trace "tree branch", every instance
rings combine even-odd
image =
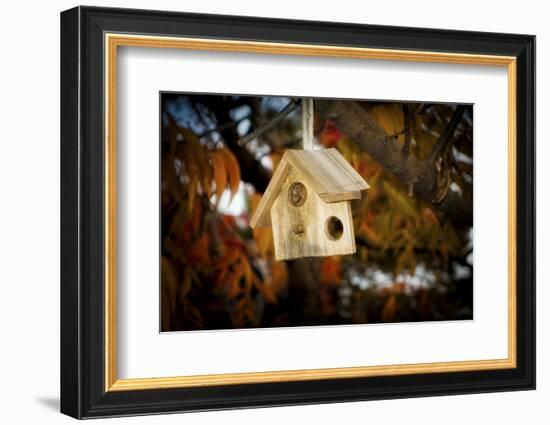
[[[238,134],[235,127],[221,129],[221,135],[225,143],[237,158],[240,166],[242,180],[251,183],[258,192],[264,192],[268,185],[272,174],[243,146],[241,146],[237,143],[238,139]],[[206,96],[200,101],[212,111],[218,123],[230,122],[232,119],[226,106],[222,98],[215,96]]]
[[[258,137],[264,133],[274,128],[298,107],[299,103],[295,100],[291,100],[288,104],[271,119],[267,122],[250,133],[243,137],[238,140],[238,144],[242,146]]]
[[[250,119],[252,118],[248,115],[236,121],[231,121],[220,125],[216,127],[209,129],[198,135],[199,138],[202,138],[216,132],[220,133],[224,130],[234,128],[236,128],[240,123]]]
[[[427,161],[418,160],[413,154],[404,159],[400,145],[393,140],[389,139],[387,134],[371,117],[362,107],[355,102],[317,99],[315,104],[316,110],[323,118],[333,120],[341,132],[345,134],[382,166],[387,171],[394,175],[407,187],[414,187],[414,193],[429,204],[443,216],[454,222],[471,225],[473,216],[472,200],[462,197],[456,192],[449,190],[445,197],[437,204],[433,202],[437,193],[437,171],[435,165]]]
[[[447,148],[450,142],[458,124],[460,121],[467,106],[462,105],[458,105],[454,111],[452,115],[448,125],[440,136],[429,156],[429,161],[433,163],[441,156],[443,155]]]

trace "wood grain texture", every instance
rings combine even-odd
[[[360,199],[361,195],[361,190],[365,190],[369,188],[368,184],[335,148],[312,151],[296,150],[286,150],[284,156],[288,161],[303,177],[305,181],[320,198],[326,202],[335,202],[354,199]]]
[[[296,258],[354,254],[355,246],[349,201],[344,201],[333,203],[327,203],[322,200],[303,179],[302,174],[298,173],[296,169],[291,168],[288,173],[280,188],[280,196],[277,196],[271,208],[271,219],[273,230],[275,257],[277,261],[292,259]],[[308,192],[304,203],[297,207],[291,204],[287,194],[291,185],[296,182],[302,182],[306,187]],[[340,239],[334,240],[329,237],[326,230],[326,222],[332,215],[342,221],[343,231]]]

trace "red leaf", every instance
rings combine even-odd
[[[322,145],[328,148],[335,147],[341,137],[341,133],[339,129],[335,125],[333,121],[327,120],[325,123],[325,127],[322,132],[320,137],[320,141]]]

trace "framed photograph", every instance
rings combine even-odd
[[[535,36],[86,7],[78,7],[61,13],[61,412],[79,418],[535,389]]]

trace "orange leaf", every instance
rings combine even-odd
[[[198,182],[197,178],[191,176],[190,181],[188,187],[188,212],[190,213],[193,211],[194,203],[195,198],[198,184]]]
[[[192,228],[192,232],[194,233],[201,228],[201,224],[203,216],[203,208],[202,204],[199,202],[194,205],[194,207],[191,216],[188,223]]]
[[[381,247],[383,244],[383,239],[381,235],[371,226],[366,223],[362,223],[361,227],[360,228],[360,233],[363,233],[368,239],[371,244],[377,247]]]
[[[247,298],[246,297],[242,297],[235,305],[235,310],[241,312],[246,308],[249,302]]]
[[[205,265],[210,263],[210,253],[209,246],[210,239],[208,234],[204,234],[189,247],[187,254],[187,259],[189,264],[196,265]]]
[[[288,280],[288,272],[286,263],[282,262],[276,262],[272,264],[272,285],[275,291],[277,291],[286,285]]]
[[[277,298],[272,289],[269,285],[265,284],[261,286],[261,290],[262,295],[267,303],[274,304],[278,303],[277,302]]]
[[[271,304],[275,304],[277,301],[277,299],[274,292],[272,287],[263,282],[255,275],[254,276],[253,281],[254,285],[262,295],[266,302]]]
[[[216,268],[218,269],[222,269],[234,263],[239,259],[240,255],[240,251],[237,249],[231,249],[223,255],[216,263]]]
[[[203,175],[202,178],[201,183],[201,187],[208,198],[210,198],[212,194],[212,177],[210,172],[208,175]]]
[[[211,160],[214,180],[216,187],[216,195],[218,202],[220,198],[227,185],[227,172],[225,168],[225,162],[222,155],[219,151],[215,151],[210,154]]]
[[[272,229],[271,227],[258,227],[253,230],[253,234],[259,253],[263,260],[267,259],[269,253],[273,250],[273,246]]]
[[[396,310],[397,308],[396,297],[393,293],[387,300],[384,305],[382,312],[382,320],[385,321],[392,321],[395,316]]]
[[[222,156],[224,160],[225,168],[227,171],[229,186],[232,195],[233,197],[238,190],[241,178],[239,165],[236,158],[230,150],[226,149],[220,149],[219,151]]]
[[[180,295],[179,293],[180,300],[184,298],[188,293],[191,288],[192,281],[191,276],[191,275],[188,269],[184,274],[184,278],[180,289]]]
[[[403,114],[401,105],[398,103],[384,103],[376,106],[369,110],[370,113],[378,124],[386,131],[389,136],[395,135],[403,130]],[[404,139],[403,135],[399,135],[398,140],[401,143]]]
[[[257,193],[253,193],[250,197],[250,204],[251,214],[252,216],[255,212],[260,202],[262,197],[261,195]]]
[[[253,305],[249,304],[245,310],[244,311],[244,312],[246,316],[253,325],[257,325],[260,323],[259,322],[255,314],[254,308]]]
[[[188,175],[195,173],[198,174],[203,191],[210,197],[211,193],[211,187],[212,175],[205,149],[200,143],[199,139],[194,132],[189,129],[179,127],[178,131],[184,139],[184,142],[180,144],[181,148],[178,149],[179,157],[182,158]]]
[[[321,283],[329,285],[336,285],[340,283],[341,279],[342,270],[341,261],[341,257],[336,256],[332,257],[324,257],[323,259],[321,277]]]
[[[240,280],[243,275],[243,268],[242,263],[238,262],[234,267],[233,271],[229,275],[227,284],[228,286],[228,298],[232,299],[237,297],[241,291],[240,284]]]
[[[248,259],[244,254],[242,255],[241,256],[241,261],[243,273],[247,289],[250,289],[252,283],[253,277],[253,272]]]
[[[439,220],[437,216],[433,211],[432,209],[428,207],[424,207],[422,211],[422,218],[425,225],[429,228],[439,223]]]
[[[332,120],[328,120],[325,122],[325,126],[322,132],[320,137],[320,141],[322,145],[328,148],[335,147],[341,136],[341,131],[337,128]]]
[[[230,269],[228,268],[222,268],[218,274],[216,278],[216,287],[222,287],[226,285],[226,279],[229,273]]]

